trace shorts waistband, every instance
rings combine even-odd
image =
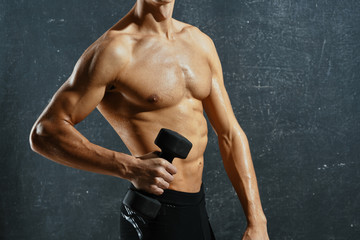
[[[130,184],[130,189],[137,191],[147,196],[158,200],[162,203],[164,203],[176,205],[196,205],[200,203],[204,198],[204,188],[202,183],[201,187],[199,192],[193,193],[183,192],[169,189],[165,189],[163,194],[159,195],[160,196],[152,194],[151,194],[141,190],[136,189],[133,185],[134,184]]]

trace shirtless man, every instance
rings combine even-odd
[[[162,196],[168,191],[178,193],[198,194],[202,187],[203,156],[207,142],[207,125],[203,113],[205,111],[217,135],[225,169],[237,193],[247,218],[248,225],[242,240],[268,240],[266,221],[261,204],[254,169],[246,136],[236,120],[224,85],[221,66],[215,47],[211,39],[195,27],[178,21],[172,18],[174,0],[138,0],[130,12],[89,47],[79,59],[70,77],[56,93],[50,103],[35,123],[30,136],[31,147],[36,152],[54,161],[67,166],[126,179],[137,189],[155,196]],[[73,127],[92,112],[96,107],[121,138],[130,151],[131,155],[110,150],[90,142]],[[192,142],[193,148],[185,160],[175,158],[172,164],[159,157],[155,152],[159,150],[154,143],[155,138],[161,128],[168,128],[181,134]],[[167,239],[179,239],[174,236]]]

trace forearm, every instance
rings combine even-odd
[[[128,179],[130,174],[129,171],[129,167],[135,160],[135,158],[129,155],[107,149],[89,142],[81,133],[76,130],[72,124],[63,120],[52,121],[48,120],[44,120],[35,124],[30,136],[31,147],[36,152],[51,160],[64,165],[75,168],[102,174]]]
[[[247,138],[246,136],[239,126],[234,126],[227,134],[219,134],[218,137],[220,149],[224,164],[225,169],[235,189],[240,200],[247,218],[248,224],[266,223],[266,219],[262,209],[259,193],[255,172],[252,161]]]

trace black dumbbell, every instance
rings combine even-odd
[[[161,154],[160,152],[159,157],[163,158],[172,163],[172,162],[175,157],[183,159],[185,159],[188,155],[192,147],[192,143],[187,139],[183,136],[178,133],[168,129],[162,128],[159,133],[155,140],[155,144],[161,149]]]

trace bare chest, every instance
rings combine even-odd
[[[124,70],[120,73],[119,80],[115,82],[116,88],[129,102],[137,105],[163,107],[174,105],[185,97],[194,98],[200,100],[204,99],[210,94],[211,82],[211,73],[206,56],[195,47],[185,42],[181,42],[170,45],[164,45],[160,43],[149,41],[151,42],[141,43],[134,47],[133,54],[131,60]]]

